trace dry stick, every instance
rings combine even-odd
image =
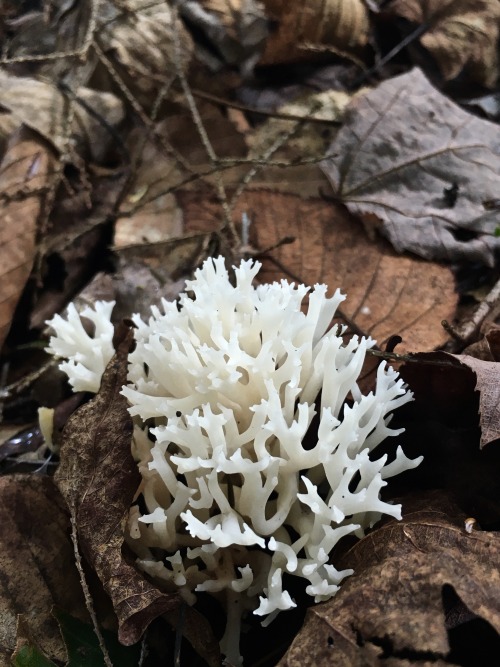
[[[400,52],[404,48],[412,42],[422,36],[431,27],[425,23],[419,26],[398,44],[372,67],[355,79],[349,87],[349,89],[353,89],[357,88],[365,82],[368,78],[382,67]]]
[[[200,90],[191,88],[191,91],[194,96],[213,103],[213,104],[232,108],[253,114],[290,121],[306,121],[311,123],[326,124],[338,126],[342,125],[342,121],[338,120],[314,117],[315,116],[304,116],[273,111],[262,110],[252,107],[224,98],[213,95]]]
[[[182,67],[182,59],[181,46],[179,34],[177,27],[180,21],[179,15],[176,8],[173,33],[174,43],[174,62],[179,80],[190,109],[198,133],[212,165],[217,166],[218,159],[204,126],[186,77]],[[231,217],[231,211],[220,172],[216,171],[214,175],[216,183],[219,201],[223,210],[225,221],[220,231],[227,231],[230,237],[231,244],[235,247],[240,246],[240,240]]]
[[[187,171],[192,172],[193,170],[191,166],[183,156],[170,144],[165,139],[156,129],[150,119],[145,113],[143,109],[119,75],[110,59],[104,53],[97,41],[93,45],[99,59],[105,67],[111,77],[118,87],[120,91],[146,127],[151,130],[153,136],[158,142],[162,149],[166,150],[168,154],[171,154]]]
[[[464,344],[468,342],[473,337],[489,313],[500,301],[500,278],[485,298],[479,305],[471,318],[464,324],[458,327],[454,327],[444,319],[442,325],[449,334],[458,341]]]
[[[73,545],[76,565],[80,578],[80,582],[84,595],[87,609],[91,617],[95,634],[98,640],[99,645],[101,649],[106,667],[114,667],[111,660],[101,632],[98,623],[94,608],[92,599],[83,569],[82,565],[81,556],[78,545],[78,538],[75,515],[75,509],[73,505],[70,512],[71,530],[71,537]]]
[[[280,134],[270,147],[260,156],[259,160],[261,163],[260,165],[254,164],[241,180],[237,188],[230,201],[229,206],[230,211],[232,212],[238,199],[242,194],[244,189],[255,176],[261,168],[267,166],[269,160],[275,152],[289,140],[299,129],[303,124],[302,120],[301,122],[296,122],[290,131]]]
[[[100,4],[100,0],[90,0],[91,9],[86,34],[81,47],[70,51],[65,51],[46,54],[34,54],[9,58],[4,58],[0,59],[0,65],[9,64],[14,64],[26,62],[33,62],[48,61],[74,57],[83,59],[87,54],[88,50],[92,43],[95,30],[97,26],[98,9]]]

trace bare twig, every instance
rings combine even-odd
[[[87,609],[90,615],[95,633],[101,649],[106,667],[114,667],[111,660],[101,632],[98,623],[94,608],[92,599],[85,575],[82,565],[81,555],[79,550],[77,529],[75,515],[75,507],[71,508],[71,537],[75,556],[76,566],[78,571]]]
[[[180,38],[178,28],[180,19],[177,10],[175,14],[173,35],[174,37],[174,61],[177,74],[197,130],[206,152],[212,165],[216,167],[218,159],[204,126],[195,101],[186,77],[182,64],[182,55]],[[228,234],[230,243],[236,248],[240,244],[240,240],[231,216],[231,210],[220,172],[215,170],[215,178],[218,196],[224,215],[224,223],[220,231]]]
[[[262,110],[239,103],[235,101],[213,95],[200,90],[191,88],[193,96],[203,99],[216,105],[232,108],[253,114],[289,121],[304,121],[308,123],[314,123],[326,125],[333,125],[338,126],[342,125],[342,121],[338,120],[322,118],[306,115],[298,115],[278,112],[276,111],[268,111]]]
[[[445,329],[453,338],[464,346],[473,338],[490,312],[500,304],[500,278],[495,284],[488,294],[479,305],[472,316],[460,326],[456,327],[444,320],[441,324]]]

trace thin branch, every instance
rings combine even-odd
[[[91,617],[93,627],[101,649],[106,667],[114,667],[111,660],[101,632],[98,623],[94,608],[92,599],[85,575],[83,570],[81,556],[78,545],[78,538],[74,506],[71,510],[71,537],[73,545],[76,564],[77,569],[80,577],[80,581],[84,595],[87,609]]]
[[[173,34],[174,42],[174,61],[178,77],[189,107],[195,125],[208,157],[213,166],[216,166],[218,159],[204,126],[195,101],[187,80],[182,64],[182,52],[178,27],[180,20],[177,9],[175,13]],[[236,247],[240,244],[240,240],[231,217],[231,210],[220,172],[216,171],[215,178],[219,200],[223,210],[225,221],[220,231],[226,231],[229,235],[231,244]]]

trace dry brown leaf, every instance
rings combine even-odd
[[[500,438],[500,363],[491,361],[484,361],[469,355],[455,355],[457,359],[473,371],[476,379],[476,384],[475,389],[479,394],[479,405],[481,436],[481,448]]]
[[[445,80],[456,78],[465,68],[468,77],[485,86],[493,87],[498,79],[498,50],[497,46],[500,30],[500,3],[489,0],[393,0],[384,6],[384,12],[401,17],[419,25],[424,25],[428,28],[420,39],[421,43],[434,57]]]
[[[331,51],[344,55],[359,55],[361,50],[368,43],[369,25],[368,10],[363,0],[322,0],[310,0],[300,3],[293,3],[286,0],[263,0],[263,4],[270,20],[276,22],[277,27],[269,37],[264,54],[259,64],[291,63],[315,58],[318,50]]]
[[[30,274],[34,262],[38,219],[42,208],[46,191],[54,161],[54,156],[47,144],[29,129],[23,128],[11,137],[0,168],[0,349],[10,328],[15,309]]]
[[[45,475],[26,475],[8,475],[0,478],[0,555],[2,575],[0,579],[0,663],[6,657],[6,664],[10,664],[9,658],[16,646],[17,614],[22,614],[33,638],[47,656],[60,660],[66,660],[66,652],[57,621],[50,612],[55,604],[74,616],[88,620],[79,579],[74,563],[73,549],[69,537],[69,519],[63,501],[52,480]]]
[[[119,393],[127,375],[127,357],[131,340],[129,335],[122,343],[104,373],[99,393],[88,403],[75,412],[68,421],[62,436],[61,462],[55,478],[76,522],[80,549],[95,570],[112,601],[119,623],[119,639],[125,646],[137,642],[151,621],[165,612],[173,609],[180,603],[176,594],[164,594],[151,584],[136,570],[126,562],[122,554],[124,539],[124,527],[129,507],[141,480],[131,453],[132,422],[127,410],[127,400]]]
[[[289,276],[310,285],[324,281],[332,290],[339,286],[348,298],[341,308],[343,312],[359,329],[377,339],[380,345],[395,333],[403,337],[405,350],[430,350],[444,342],[446,337],[440,323],[454,313],[456,301],[453,278],[449,269],[408,257],[399,256],[382,240],[372,243],[366,238],[360,225],[341,207],[321,200],[303,199],[296,196],[260,191],[247,190],[239,200],[234,213],[234,220],[239,224],[244,211],[252,221],[250,235],[256,248],[268,248],[286,237],[296,237],[296,242],[273,251],[272,256],[279,262],[278,266],[266,260],[260,276],[263,283]],[[178,197],[190,229],[215,229],[220,215],[218,207],[206,194],[183,193]]]
[[[75,92],[74,113],[70,134],[71,140],[68,144],[66,120],[70,116],[69,103],[72,98],[66,96],[55,86],[47,82],[34,79],[15,76],[0,70],[0,106],[9,111],[9,114],[0,114],[0,136],[5,136],[22,123],[37,131],[61,152],[66,153],[75,147],[78,152],[98,162],[102,161],[114,139],[109,128],[116,128],[123,119],[125,114],[122,102],[111,93],[100,92],[81,87]],[[93,113],[88,112],[89,107]]]
[[[427,259],[456,261],[465,259],[493,264],[495,250],[500,248],[500,239],[493,235],[498,223],[498,190],[500,183],[500,141],[497,125],[467,113],[432,87],[419,69],[384,82],[366,94],[355,98],[346,111],[345,123],[327,152],[337,156],[323,161],[322,166],[336,194],[352,212],[365,217],[368,229],[379,226],[398,252],[409,250]]]
[[[347,580],[333,599],[309,610],[304,625],[285,657],[279,662],[280,667],[312,666],[323,667],[368,667],[383,664],[399,667],[410,664],[435,665],[455,664],[453,651],[463,635],[474,643],[470,654],[476,656],[476,665],[489,664],[488,651],[495,643],[495,631],[500,630],[500,574],[498,567],[500,556],[500,537],[498,533],[477,531],[467,534],[464,523],[466,516],[437,494],[421,498],[416,507],[403,504],[404,517],[401,522],[391,521],[375,530],[349,550],[335,565],[339,568],[352,567],[356,573]],[[479,632],[490,624],[490,644],[484,642],[484,634]]]

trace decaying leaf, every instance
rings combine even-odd
[[[498,190],[500,182],[500,141],[497,125],[468,114],[432,87],[420,70],[415,69],[409,73],[386,81],[370,92],[354,99],[346,113],[345,122],[328,152],[336,155],[321,164],[336,194],[352,212],[365,217],[368,228],[379,226],[398,252],[409,250],[427,259],[451,261],[469,259],[493,265],[495,250],[500,247],[500,239],[493,235],[498,222]]]
[[[277,24],[277,29],[273,31],[268,40],[261,64],[291,63],[315,57],[315,51],[323,50],[352,56],[356,54],[367,44],[369,28],[368,10],[363,0],[327,0],[323,2],[312,0],[301,3],[291,3],[286,0],[262,0],[269,18]]]
[[[0,663],[9,664],[8,659],[16,647],[17,617],[21,614],[34,642],[47,657],[65,661],[66,653],[57,622],[50,612],[55,605],[82,619],[87,619],[85,606],[78,576],[74,563],[73,549],[69,537],[69,519],[62,499],[51,479],[43,475],[11,475],[0,478],[0,555],[2,575],[0,579]]]
[[[392,0],[384,5],[384,11],[428,28],[420,39],[421,44],[433,55],[445,80],[454,79],[465,69],[470,78],[483,85],[493,87],[498,78],[498,52],[497,45],[500,29],[500,3],[487,0]]]
[[[332,289],[339,287],[349,298],[341,306],[342,312],[363,332],[377,339],[381,346],[392,335],[398,334],[403,337],[405,350],[430,350],[447,340],[439,322],[454,312],[456,300],[452,275],[447,268],[422,262],[407,256],[399,257],[382,239],[373,244],[364,235],[361,225],[345,212],[345,208],[317,199],[302,199],[296,196],[257,190],[247,190],[238,202],[233,216],[238,225],[244,212],[250,220],[250,238],[255,248],[265,248],[273,246],[287,237],[295,237],[295,242],[274,250],[271,256],[277,260],[278,264],[265,260],[261,276],[263,283],[287,277],[311,285],[324,282]],[[183,193],[178,196],[190,229],[216,229],[219,212],[217,204],[206,195]]]
[[[0,70],[0,88],[1,92],[0,105],[11,113],[0,114],[0,136],[9,134],[22,123],[37,131],[61,152],[66,154],[70,147],[98,162],[104,158],[109,147],[113,140],[112,130],[117,127],[124,117],[124,108],[122,103],[114,94],[96,91],[81,87],[75,91],[73,95],[65,95],[54,84],[31,78],[14,76]],[[71,129],[66,128],[66,118],[73,117]],[[70,104],[73,104],[74,116],[70,111]]]
[[[11,137],[0,168],[0,348],[3,343],[10,327],[14,311],[31,271],[34,259],[38,220],[43,204],[54,161],[54,156],[47,144],[29,129],[23,128]]]
[[[69,507],[77,527],[79,545],[86,558],[95,570],[112,601],[119,623],[119,639],[125,646],[137,642],[150,622],[158,616],[176,607],[179,603],[178,596],[164,594],[151,584],[132,566],[126,562],[122,553],[124,538],[124,526],[131,503],[141,479],[131,453],[132,424],[127,409],[127,401],[119,392],[126,380],[127,370],[127,357],[131,340],[129,335],[122,343],[105,371],[99,393],[89,402],[74,413],[64,429],[60,465],[55,479]]]
[[[498,605],[500,593],[500,574],[498,568],[500,556],[500,537],[498,533],[475,530],[469,534],[465,528],[465,515],[439,494],[421,498],[414,508],[408,501],[402,522],[391,521],[375,530],[349,550],[335,566],[354,568],[355,574],[347,579],[334,599],[309,609],[304,627],[279,665],[283,667],[314,665],[321,667],[353,666],[368,667],[387,663],[395,667],[411,664],[455,665],[454,651],[462,635],[474,644],[470,653],[476,657],[476,664],[489,664],[488,651],[498,645],[496,634],[500,629],[500,611]]]

